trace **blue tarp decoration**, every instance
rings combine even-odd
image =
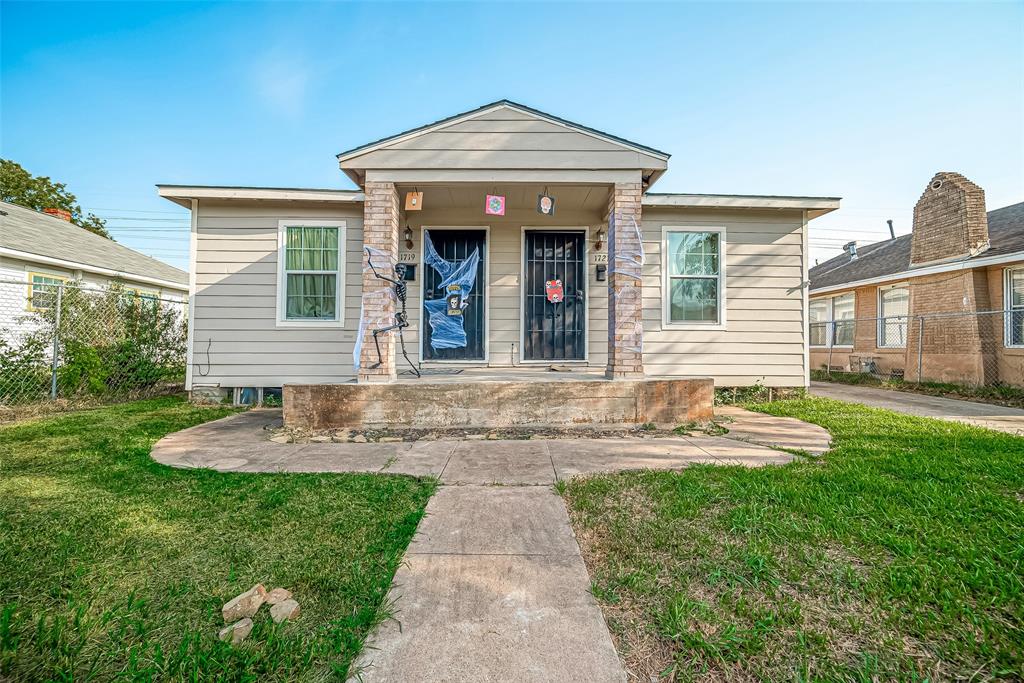
[[[458,263],[445,260],[438,255],[430,239],[429,231],[424,231],[424,262],[436,270],[442,279],[437,288],[444,294],[441,298],[424,301],[424,305],[427,311],[431,328],[431,345],[432,349],[464,348],[467,344],[467,339],[462,312],[468,307],[469,297],[475,283],[479,262],[479,250],[475,249],[466,259]],[[449,310],[450,301],[458,301],[458,308]]]

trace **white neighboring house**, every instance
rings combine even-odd
[[[0,329],[12,329],[22,324],[25,314],[32,312],[44,297],[45,286],[65,282],[79,282],[83,287],[100,289],[115,281],[141,295],[175,301],[186,301],[188,296],[188,273],[56,217],[7,202],[0,202]]]

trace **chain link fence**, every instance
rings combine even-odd
[[[177,392],[183,390],[186,362],[187,326],[187,301],[162,297],[158,293],[112,284],[103,288],[53,279],[40,282],[38,278],[32,284],[13,280],[0,280],[0,420],[50,410],[121,401]]]
[[[953,385],[967,387],[1005,387],[1024,388],[1024,310],[992,310],[975,312],[958,312],[821,321],[810,324],[811,366],[817,377],[863,375],[882,380]]]

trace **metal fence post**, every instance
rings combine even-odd
[[[51,374],[51,399],[56,401],[57,395],[57,382],[58,354],[60,330],[63,287],[57,286],[56,308],[53,339]]]
[[[925,322],[924,316],[920,316],[919,319],[918,359],[918,369],[917,382],[919,385],[922,381],[923,363],[923,337]]]
[[[831,377],[832,357],[832,353],[834,345],[835,327],[834,329],[835,323],[834,321],[830,323],[830,327],[832,327],[831,332],[827,340],[828,344],[828,355],[826,367],[826,376]]]

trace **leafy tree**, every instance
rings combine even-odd
[[[76,196],[69,192],[64,183],[55,183],[48,177],[35,177],[15,161],[0,158],[0,200],[16,204],[39,211],[49,208],[63,209],[70,213],[72,223],[101,236],[112,239],[105,227],[105,221],[92,213],[84,214],[77,202]]]

